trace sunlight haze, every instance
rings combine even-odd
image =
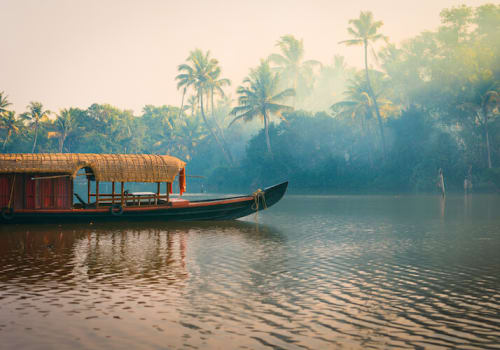
[[[381,32],[389,37],[391,42],[398,43],[427,29],[432,30],[439,26],[441,9],[462,5],[478,6],[489,1],[424,0],[419,2],[390,0],[379,1],[359,0],[345,2],[320,0],[307,1],[254,1],[250,2],[221,0],[213,1],[124,1],[0,0],[0,30],[4,33],[0,66],[0,91],[4,91],[18,113],[23,112],[30,101],[40,101],[52,112],[70,106],[86,108],[93,103],[107,103],[139,113],[145,105],[180,104],[180,94],[176,87],[177,66],[185,61],[192,49],[209,50],[214,58],[218,59],[222,68],[222,76],[231,79],[232,86],[225,90],[234,97],[234,91],[251,68],[257,65],[261,59],[276,51],[275,43],[282,35],[291,34],[304,40],[306,59],[315,59],[329,64],[335,54],[345,55],[348,65],[361,67],[363,58],[358,47],[347,47],[338,42],[347,39],[348,20],[358,16],[361,10],[371,10],[376,19],[384,22]]]

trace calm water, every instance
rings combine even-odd
[[[500,349],[500,196],[476,196],[466,199],[461,196],[447,198],[445,202],[435,196],[333,196],[329,197],[289,196],[270,210],[248,218],[236,222],[180,224],[140,223],[78,225],[0,226],[0,349],[46,349],[61,348],[84,349],[341,349],[419,348]]]

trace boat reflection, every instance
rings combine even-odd
[[[37,226],[19,225],[7,227],[0,227],[0,282],[27,286],[40,283],[44,280],[75,285],[83,281],[97,282],[101,285],[126,285],[130,283],[143,285],[179,283],[189,277],[188,259],[192,269],[198,270],[196,257],[189,255],[189,238],[193,242],[201,235],[224,235],[237,236],[244,240],[263,240],[263,244],[268,240],[282,239],[273,228],[249,222],[237,221],[229,222],[167,223],[150,222],[132,223],[105,223],[86,225],[41,225]]]

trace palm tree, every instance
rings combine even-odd
[[[382,142],[384,157],[385,159],[386,151],[386,147],[385,136],[381,116],[376,97],[374,93],[371,85],[368,67],[368,46],[372,43],[380,39],[387,39],[384,35],[377,33],[378,29],[383,25],[382,21],[373,21],[373,14],[369,11],[365,12],[361,11],[359,18],[349,20],[349,23],[353,26],[348,28],[348,33],[354,38],[352,39],[339,42],[344,43],[349,46],[358,45],[363,45],[364,49],[365,74],[366,76],[368,91],[372,99],[379,126]]]
[[[219,78],[221,70],[218,66],[214,71],[208,84],[209,91],[211,99],[211,110],[212,120],[221,138],[225,148],[229,151],[229,153],[232,163],[232,155],[226,141],[223,131],[220,126],[215,115],[214,106],[214,95],[219,95],[219,97],[224,98],[226,97],[223,87],[231,85],[231,80],[224,78]]]
[[[187,102],[187,106],[186,107],[191,110],[191,116],[194,116],[198,111],[198,100],[196,95],[192,95],[188,98]]]
[[[272,155],[268,126],[270,116],[275,115],[285,120],[281,113],[294,109],[289,106],[278,103],[288,97],[295,95],[295,90],[291,88],[279,91],[279,73],[272,73],[268,61],[261,61],[261,63],[256,69],[252,69],[249,76],[243,80],[244,85],[238,87],[237,92],[240,95],[238,99],[238,106],[232,109],[231,114],[236,116],[232,121],[229,126],[238,120],[250,121],[257,116],[263,118],[268,153]]]
[[[21,117],[25,120],[27,120],[30,124],[34,125],[35,129],[34,143],[33,144],[32,153],[34,153],[36,148],[38,131],[40,120],[49,116],[52,113],[48,110],[44,110],[43,105],[39,102],[34,102],[32,101],[27,107],[29,111],[22,114]]]
[[[187,64],[180,64],[177,69],[181,73],[176,76],[175,80],[178,80],[177,85],[177,89],[183,88],[182,99],[178,117],[180,118],[184,105],[184,100],[187,89],[193,85],[195,81],[194,76],[194,72],[193,67]]]
[[[184,72],[176,77],[181,84],[180,86],[192,87],[196,92],[200,107],[201,114],[207,128],[214,139],[221,149],[229,164],[233,163],[230,151],[224,147],[224,146],[206,118],[204,107],[205,104],[204,99],[205,95],[208,95],[212,81],[217,78],[220,73],[217,60],[210,57],[210,52],[203,53],[200,49],[196,49],[192,51],[187,59],[188,63],[179,65],[178,70]]]
[[[196,147],[206,136],[206,132],[200,123],[199,119],[192,115],[183,119],[176,130],[176,135],[181,141],[185,149],[186,153],[186,159],[189,160],[191,159],[195,151]]]
[[[468,110],[474,117],[475,124],[483,128],[484,132],[484,139],[487,155],[487,165],[490,170],[492,168],[491,153],[489,123],[499,116],[500,104],[500,95],[497,90],[498,88],[495,83],[486,82],[475,88],[476,92],[471,100],[460,105],[460,108]]]
[[[482,99],[481,104],[481,114],[483,115],[484,121],[485,139],[487,151],[488,168],[491,169],[492,167],[490,146],[488,125],[490,117],[492,118],[496,117],[499,113],[500,99],[500,95],[497,91],[493,90],[488,90],[485,94]]]
[[[67,110],[69,109],[64,109],[60,111],[55,122],[57,130],[59,134],[59,153],[63,152],[64,143],[67,137],[73,130],[75,126],[75,120],[74,116],[72,112],[73,109]]]
[[[297,92],[299,86],[303,87],[305,91],[311,91],[313,71],[314,66],[322,65],[319,61],[313,60],[303,61],[304,53],[303,39],[299,40],[291,35],[285,35],[280,38],[276,45],[280,48],[282,54],[273,54],[268,57],[270,61],[278,65],[278,70],[282,78],[291,80],[291,87]],[[294,106],[296,101],[294,97]]]
[[[8,96],[2,91],[0,91],[0,116],[7,112],[7,107],[12,104],[7,100]]]
[[[1,128],[6,129],[7,133],[3,144],[2,151],[4,151],[8,142],[10,137],[11,137],[12,133],[16,134],[19,132],[20,128],[19,121],[16,119],[14,111],[6,111],[2,117],[1,124]]]
[[[333,104],[330,108],[336,116],[344,117],[361,118],[362,129],[366,120],[373,116],[373,109],[374,101],[370,95],[367,81],[358,75],[349,80],[348,88],[344,93],[347,99]],[[384,90],[381,73],[376,72],[380,74],[375,75],[375,85],[379,92],[376,96],[380,109],[381,117],[386,118],[399,112],[399,106],[394,105],[390,100],[381,96]]]

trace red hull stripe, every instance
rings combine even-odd
[[[218,200],[207,202],[195,202],[183,201],[180,203],[176,203],[172,206],[145,205],[138,207],[124,207],[123,212],[135,212],[156,210],[160,211],[172,209],[201,207],[207,207],[217,205],[227,204],[250,201],[255,199],[251,196],[234,199],[222,200]],[[50,214],[59,213],[102,213],[110,211],[109,207],[103,207],[105,208],[91,209],[18,209],[14,211],[17,213],[52,213]]]

